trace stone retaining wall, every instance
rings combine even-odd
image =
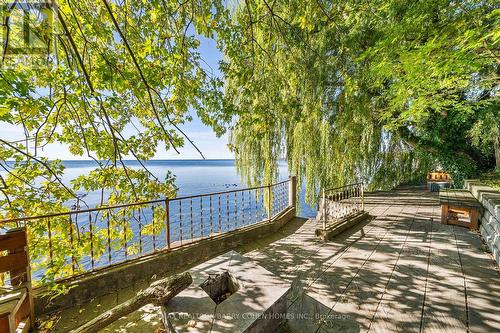
[[[499,267],[500,267],[500,192],[488,186],[483,184],[478,180],[466,180],[464,185],[478,200],[482,204],[484,208],[483,214],[481,215],[480,222],[480,233],[491,251]]]

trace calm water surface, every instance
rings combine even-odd
[[[145,164],[151,172],[157,176],[160,180],[164,179],[169,170],[176,178],[175,185],[179,188],[178,196],[192,195],[230,190],[249,187],[246,184],[242,183],[236,169],[234,160],[154,160],[152,161],[146,161]],[[95,168],[95,162],[91,161],[62,161],[66,168],[63,180],[67,182],[83,174],[87,174]],[[304,200],[305,194],[303,190],[300,196],[300,207],[299,216],[310,217],[315,216],[314,208],[306,204]],[[93,206],[99,203],[100,199],[100,192],[88,193],[84,198],[86,202],[89,206]],[[284,180],[288,178],[287,164],[284,162],[279,163],[279,180]],[[140,164],[136,161],[126,161],[125,163],[130,166],[139,168]]]
[[[170,202],[170,241],[177,242],[189,238],[203,237],[209,235],[212,231],[221,232],[232,230],[248,223],[265,220],[267,215],[263,202],[263,197],[254,197],[248,193],[239,192],[230,195],[216,196],[211,199],[206,197],[204,203],[198,198],[183,201],[181,210],[181,201]],[[178,188],[178,196],[184,196],[225,191],[248,187],[241,179],[237,172],[234,160],[156,160],[144,162],[147,168],[161,180],[165,178],[169,171],[177,177],[175,183]],[[148,223],[152,220],[152,207],[147,207],[133,212],[129,221],[133,234],[132,238],[127,240],[128,244],[139,244],[139,252],[129,254],[128,258],[135,257],[143,253],[150,253],[156,249],[165,247],[165,230],[161,230],[160,234],[152,235],[141,235],[141,224]],[[113,239],[113,246],[105,253],[95,257],[93,263],[91,256],[87,255],[79,259],[79,263],[84,270],[108,265],[126,260],[128,251],[122,246],[121,241]],[[97,165],[92,161],[63,161],[65,168],[63,182],[67,183],[79,176],[91,172]],[[78,230],[84,233],[90,230],[90,220],[94,221],[94,229],[106,230],[106,219],[98,212],[93,212],[88,218],[86,214],[74,214],[71,221],[76,224]],[[315,209],[307,205],[304,200],[305,190],[300,194],[298,216],[311,217],[315,216]],[[100,191],[86,193],[82,192],[78,193],[89,207],[99,204],[101,199]],[[285,180],[289,177],[286,163],[282,162],[279,166],[279,180]],[[34,279],[40,279],[46,270],[42,267],[33,271]],[[279,211],[279,196],[275,196],[277,203],[273,203],[274,214]],[[141,167],[137,161],[125,161],[131,167]],[[286,197],[287,190],[285,185],[281,193]],[[213,200],[208,207],[207,199]],[[75,205],[73,200],[67,205]],[[86,208],[83,204],[79,208]]]

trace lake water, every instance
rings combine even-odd
[[[194,195],[206,193],[219,192],[248,187],[247,184],[242,183],[241,178],[238,174],[236,169],[234,160],[153,160],[144,162],[144,163],[151,172],[160,179],[164,179],[165,175],[169,171],[176,176],[176,185],[179,189],[178,196]],[[96,167],[94,161],[62,161],[66,169],[63,181],[68,182],[80,175],[88,173]],[[303,190],[299,198],[299,215],[305,217],[311,217],[315,216],[315,208],[311,207],[305,203],[305,191]],[[88,193],[85,197],[86,203],[91,207],[99,203],[100,199],[100,193]],[[289,177],[286,163],[282,161],[279,165],[279,180],[285,180]],[[139,168],[140,164],[136,161],[125,161],[126,165]]]
[[[107,243],[103,252],[96,254],[92,251],[83,253],[78,262],[80,270],[88,270],[120,262],[167,246],[167,239],[172,243],[182,244],[187,241],[205,237],[213,233],[224,232],[237,229],[243,226],[267,220],[268,214],[264,200],[264,189],[258,190],[233,192],[217,195],[170,201],[168,211],[164,201],[133,209],[127,216],[121,214],[119,209],[106,209],[89,213],[80,213],[76,210],[69,218],[69,222],[75,225],[75,238],[79,240],[81,235],[89,234],[100,235],[101,240],[95,241]],[[156,160],[144,162],[148,169],[161,180],[169,171],[176,176],[176,183],[179,197],[209,193],[230,191],[247,188],[246,184],[242,183],[236,169],[234,160]],[[65,168],[63,182],[67,183],[82,174],[87,174],[96,167],[94,161],[63,161]],[[273,186],[272,207],[271,216],[275,216],[288,205],[288,183]],[[300,192],[298,216],[315,217],[315,209],[304,202],[305,190]],[[101,199],[100,191],[79,194],[90,208],[99,204]],[[80,242],[73,239],[73,232],[71,237],[56,234],[58,246],[73,247]],[[289,178],[286,163],[282,162],[279,166],[279,182]],[[110,236],[109,231],[111,227],[112,232],[124,231],[126,227],[132,235],[127,238]],[[34,279],[40,279],[46,270],[44,264],[32,271]],[[165,217],[157,214],[168,212],[170,229],[168,237],[163,223]],[[48,261],[47,254],[41,254],[35,261],[41,263]],[[140,168],[138,161],[126,161],[127,166]],[[158,232],[146,232],[148,223],[152,229],[161,228]],[[110,228],[110,215],[116,221],[127,221],[128,223],[115,222]],[[66,261],[71,265],[72,259],[68,254]],[[48,223],[43,219],[35,223]]]

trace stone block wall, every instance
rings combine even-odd
[[[484,210],[480,218],[480,232],[482,236],[493,255],[499,267],[500,267],[500,192],[484,184],[477,180],[466,180],[464,185],[478,200],[484,208]]]

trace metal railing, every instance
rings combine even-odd
[[[0,227],[5,228],[23,226],[27,227],[31,267],[33,281],[43,282],[63,279],[110,266],[162,250],[168,250],[188,245],[194,242],[248,226],[270,221],[295,203],[290,193],[295,193],[295,181],[291,178],[271,185],[204,194],[110,206],[13,219],[1,220]]]
[[[326,230],[328,222],[334,222],[340,219],[348,217],[364,210],[364,192],[363,183],[356,183],[334,188],[326,189],[322,190],[322,197],[319,205],[323,229]]]

